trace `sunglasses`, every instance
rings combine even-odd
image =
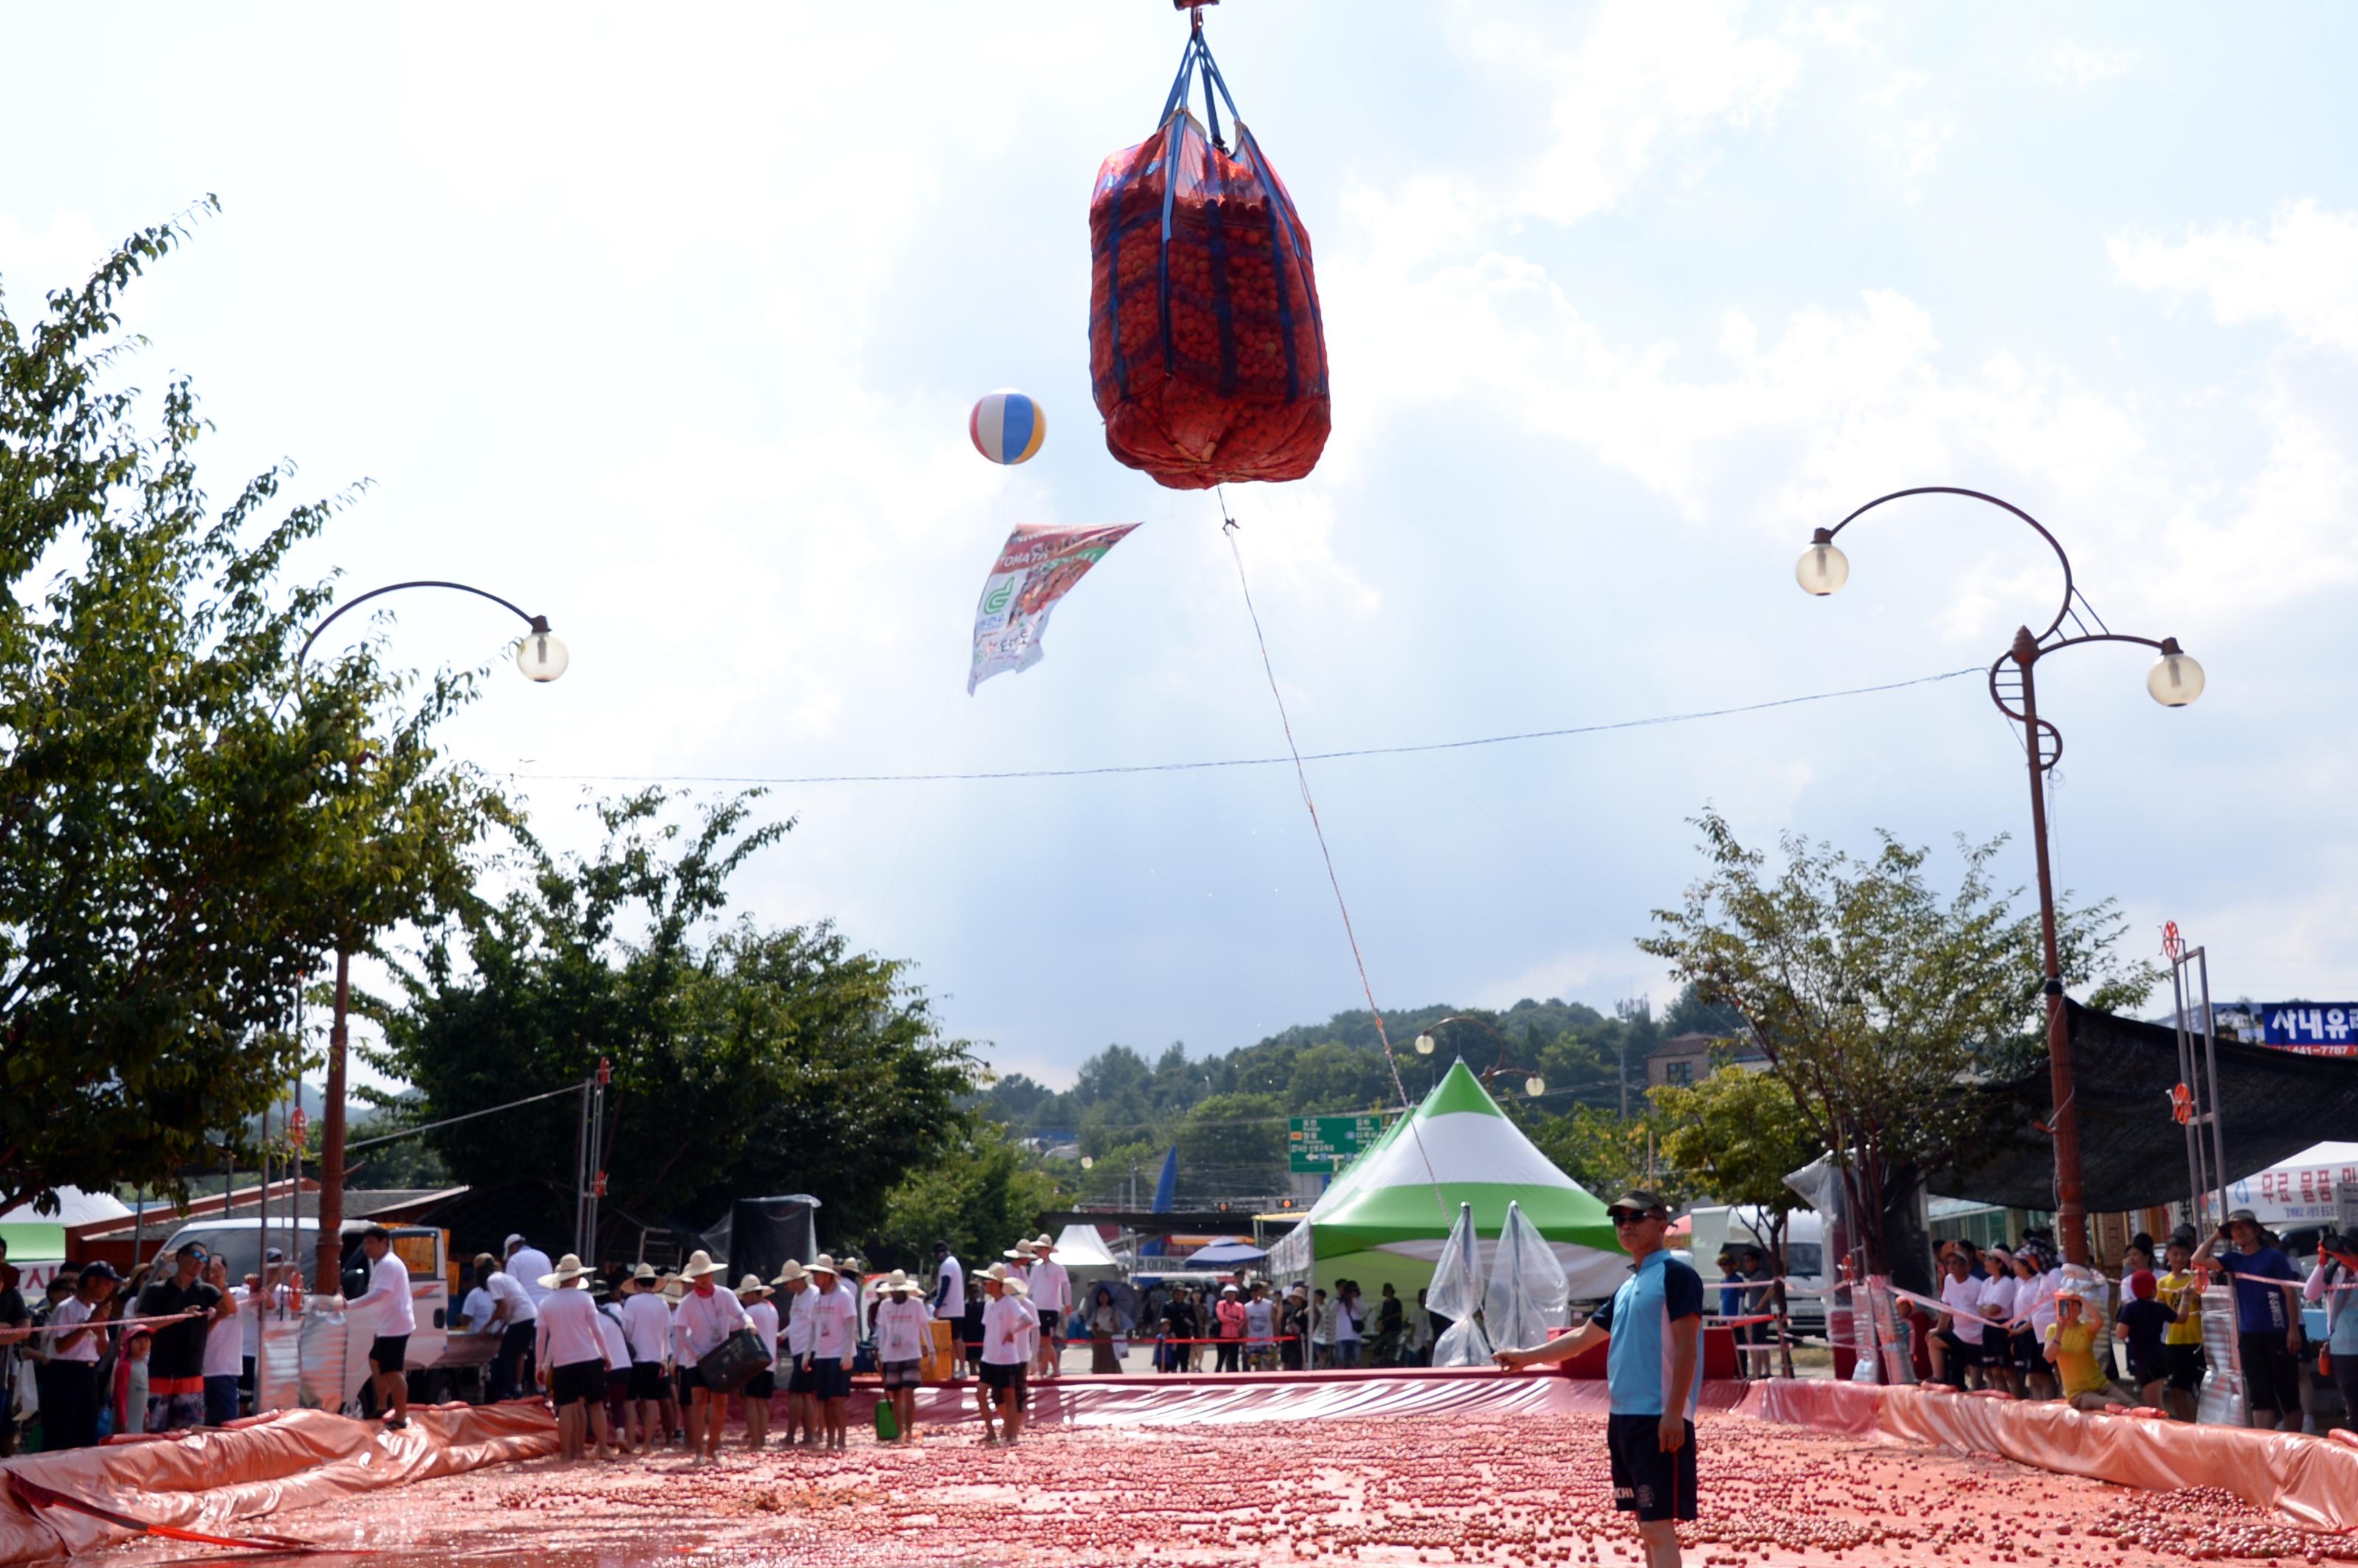
[[[1650,1214],[1637,1213],[1627,1211],[1615,1211],[1608,1216],[1611,1222],[1616,1228],[1632,1227],[1655,1217]]]

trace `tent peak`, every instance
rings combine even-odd
[[[1473,1113],[1503,1118],[1504,1114],[1474,1073],[1460,1056],[1412,1115],[1421,1119],[1453,1113]]]

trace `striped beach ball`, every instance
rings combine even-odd
[[[1011,389],[1002,389],[986,395],[974,406],[969,421],[969,433],[978,450],[989,460],[1004,465],[1024,462],[1038,452],[1045,437],[1044,413],[1029,395]]]

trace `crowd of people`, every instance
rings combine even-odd
[[[2249,1209],[2237,1209],[2207,1238],[2183,1225],[2162,1243],[2141,1232],[2125,1248],[2117,1277],[2062,1263],[2050,1233],[2032,1230],[2012,1247],[1944,1242],[1939,1300],[1907,1303],[1910,1354],[1920,1380],[2028,1399],[2063,1399],[2082,1409],[2140,1404],[2191,1422],[2205,1373],[2202,1292],[2220,1279],[2234,1285],[2234,1331],[2250,1425],[2299,1430],[2304,1335],[2298,1296],[2324,1303],[2329,1331],[2325,1362],[2348,1411],[2358,1414],[2358,1312],[2349,1311],[2348,1293],[2358,1280],[2358,1238],[2328,1231],[2305,1269]]]

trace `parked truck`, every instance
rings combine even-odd
[[[449,1261],[448,1231],[423,1226],[387,1226],[392,1249],[409,1271],[416,1328],[409,1339],[406,1360],[412,1400],[436,1404],[460,1399],[481,1403],[487,1398],[489,1369],[500,1336],[476,1333],[455,1324],[451,1298],[457,1281]],[[192,1240],[224,1260],[233,1281],[263,1271],[264,1231],[258,1218],[200,1221],[180,1227],[164,1244],[167,1256]],[[268,1246],[281,1251],[308,1277],[318,1249],[317,1222],[308,1217],[291,1227],[274,1221],[268,1232]],[[348,1299],[366,1291],[371,1267],[358,1238],[373,1222],[347,1219],[341,1227],[343,1276],[338,1287]],[[357,1384],[343,1390],[346,1400],[359,1395]]]

